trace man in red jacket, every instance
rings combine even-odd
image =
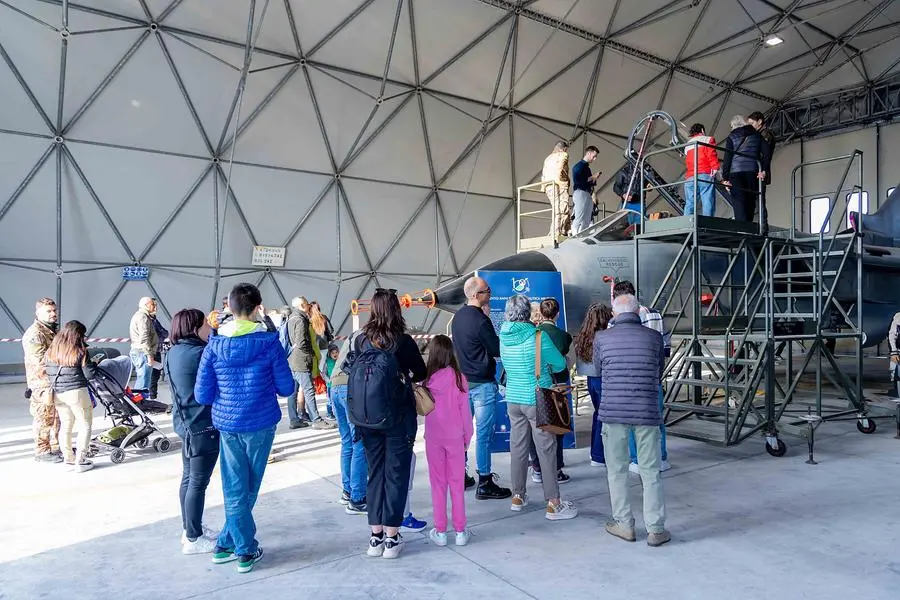
[[[708,146],[715,146],[716,142],[712,136],[707,136],[704,125],[697,123],[691,126],[689,143],[694,142],[686,147],[686,170],[684,190],[685,196],[685,204],[684,215],[690,215],[695,213],[695,200],[699,200],[701,215],[706,216],[715,216],[715,207],[716,203],[714,183],[716,174],[720,168],[719,160],[715,148]]]

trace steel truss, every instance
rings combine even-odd
[[[787,449],[779,437],[780,432],[807,437],[820,422],[853,418],[864,433],[875,430],[862,391],[862,286],[863,244],[860,230],[806,233],[793,230],[764,234],[759,225],[718,218],[690,215],[642,223],[641,233],[635,236],[635,283],[640,291],[641,247],[649,242],[679,244],[680,248],[649,305],[659,309],[672,335],[672,354],[664,370],[666,428],[669,434],[723,446],[733,446],[755,435],[765,435],[768,453],[780,457]],[[845,185],[852,172],[860,180],[849,189],[862,190],[862,151],[850,155],[798,165],[793,175],[826,163],[846,162],[843,176],[830,199],[829,216],[846,220],[849,207]],[[838,340],[854,344],[855,372],[848,375],[838,364],[833,351]],[[809,390],[807,372],[814,367],[814,388]],[[777,356],[784,348],[788,351],[782,367]],[[848,296],[848,282],[856,282]],[[803,354],[795,361],[794,349]],[[663,151],[648,154],[642,161]]]

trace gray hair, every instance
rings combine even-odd
[[[554,151],[558,152],[567,151],[568,149],[568,143],[565,141],[561,140],[556,143],[554,147]]]
[[[748,124],[746,118],[742,115],[736,115],[730,120],[730,125],[732,130],[742,127]]]
[[[640,305],[636,297],[630,294],[624,294],[615,298],[612,303],[612,311],[615,316],[627,313],[637,313],[640,309]]]
[[[523,295],[516,295],[508,298],[505,309],[505,319],[510,322],[530,322],[531,312],[531,307],[529,298]]]

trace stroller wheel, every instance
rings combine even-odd
[[[168,451],[170,449],[171,445],[170,441],[166,438],[162,437],[155,440],[153,445],[155,450],[159,453],[163,453]]]
[[[119,448],[114,448],[110,453],[110,459],[112,463],[119,464],[124,462],[126,456],[124,451]]]
[[[145,437],[137,441],[135,444],[138,448],[142,449],[147,447],[149,443],[149,439]]]

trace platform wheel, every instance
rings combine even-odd
[[[168,451],[171,446],[171,442],[166,438],[157,438],[153,444],[154,449],[159,453],[163,453]]]
[[[766,442],[766,450],[771,456],[776,457],[781,457],[786,454],[787,448],[785,444],[782,440],[778,439],[777,442],[777,446],[774,447],[769,444],[769,442]]]
[[[858,420],[856,424],[858,431],[864,434],[871,434],[875,432],[877,427],[875,420],[865,417]]]
[[[116,464],[120,464],[125,461],[126,456],[124,451],[120,448],[116,448],[110,451],[110,461]]]

